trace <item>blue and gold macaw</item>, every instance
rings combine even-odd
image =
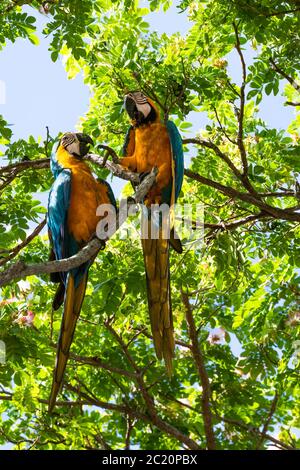
[[[152,101],[141,92],[137,91],[129,93],[125,96],[124,106],[131,120],[131,126],[128,131],[123,150],[124,158],[119,162],[126,168],[139,173],[143,175],[151,171],[153,167],[157,167],[158,171],[156,181],[145,198],[142,213],[142,226],[148,225],[147,234],[151,234],[151,205],[156,204],[160,205],[167,204],[171,209],[169,216],[170,235],[168,239],[163,236],[162,218],[158,219],[159,232],[158,239],[142,238],[142,244],[146,274],[148,303],[152,333],[157,357],[164,359],[168,373],[171,374],[175,346],[174,341],[170,288],[169,247],[170,243],[178,253],[182,253],[181,241],[176,237],[174,229],[174,217],[172,217],[172,208],[177,200],[182,186],[184,170],[182,140],[177,128],[173,122],[169,121],[165,124],[161,122],[158,109]]]
[[[88,135],[68,132],[63,135],[58,146],[56,154],[51,155],[51,170],[55,179],[49,195],[48,208],[48,225],[51,248],[50,258],[59,260],[75,255],[91,238],[95,233],[100,217],[95,214],[99,204],[111,204],[116,208],[115,198],[109,185],[105,180],[96,180],[88,166],[82,159],[89,152],[89,146],[94,143]],[[78,267],[62,273],[55,273],[51,275],[51,281],[60,283],[53,301],[53,309],[56,310],[64,303],[61,328],[58,343],[56,360],[51,393],[49,401],[49,413],[53,409],[63,378],[75,329],[85,294],[89,269],[94,259],[92,259]]]

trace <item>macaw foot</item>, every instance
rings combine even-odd
[[[110,156],[114,164],[120,164],[120,160],[114,150],[110,147],[106,145],[100,144],[98,145],[97,146],[97,150],[105,150],[106,152],[103,158],[103,161],[100,167],[104,167],[106,166],[106,162]]]

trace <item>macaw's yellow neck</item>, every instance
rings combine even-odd
[[[88,172],[89,173],[91,173],[90,169],[87,164],[83,161],[71,155],[66,149],[61,146],[59,146],[56,155],[58,163],[64,168]]]

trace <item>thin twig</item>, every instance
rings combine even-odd
[[[256,449],[260,449],[263,444],[263,443],[266,438],[267,431],[271,421],[274,414],[275,413],[279,398],[278,392],[276,391],[273,399],[271,405],[270,410],[263,428],[259,441],[258,441]]]
[[[148,390],[143,378],[143,371],[136,363],[133,357],[130,353],[127,346],[121,337],[113,327],[110,321],[106,321],[105,324],[106,327],[111,333],[115,338],[118,343],[121,347],[125,356],[132,367],[136,373],[136,381],[143,397],[147,408],[148,413],[152,423],[157,427],[168,434],[176,438],[186,445],[191,449],[200,449],[197,443],[189,437],[182,433],[178,429],[161,419],[156,409],[154,399]]]
[[[269,60],[272,65],[272,68],[283,77],[292,85],[295,90],[300,91],[300,85],[290,76],[283,70],[277,65],[273,58],[270,58]]]
[[[35,229],[25,240],[15,247],[13,249],[9,250],[10,254],[1,260],[0,261],[0,266],[4,265],[9,261],[16,257],[19,252],[24,248],[36,237],[37,237],[44,227],[45,227],[46,223],[46,217]]]
[[[298,8],[294,9],[286,10],[282,11],[274,12],[262,15],[264,16],[268,18],[268,17],[281,16],[288,14],[295,13],[300,11],[300,8]]]
[[[185,169],[185,175],[190,178],[200,182],[200,183],[211,187],[217,190],[227,196],[233,199],[239,199],[245,202],[247,202],[256,206],[263,210],[273,217],[277,219],[288,220],[293,221],[300,222],[300,214],[289,211],[291,210],[295,210],[295,208],[283,209],[278,208],[265,203],[258,198],[251,194],[241,192],[231,187],[227,186],[198,174],[188,169]]]
[[[237,142],[240,152],[243,168],[243,176],[246,177],[248,173],[248,164],[246,152],[244,144],[244,120],[245,98],[245,91],[247,76],[247,70],[245,60],[242,52],[239,34],[237,27],[235,23],[233,23],[236,38],[236,42],[235,46],[241,61],[242,69],[242,83],[240,89],[240,107],[238,115],[238,135]],[[245,182],[248,187],[249,192],[253,192],[253,188],[247,178]]]
[[[26,276],[41,274],[49,274],[55,272],[63,272],[79,266],[87,261],[97,254],[100,249],[104,247],[104,241],[94,237],[84,248],[75,255],[69,258],[31,265],[27,265],[23,262],[18,262],[12,265],[5,271],[0,274],[0,287],[9,283],[14,279],[28,277]],[[131,200],[127,202],[127,207],[133,206],[142,201],[155,181],[157,172],[154,168],[153,170],[142,182],[137,188],[134,196]],[[128,212],[122,218],[118,218],[116,221],[115,232],[125,222]]]

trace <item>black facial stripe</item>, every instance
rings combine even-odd
[[[133,93],[129,93],[127,96],[131,98],[136,102],[134,103],[141,104],[145,104],[149,101],[147,101],[147,97],[141,92],[131,92]]]
[[[146,98],[136,98],[135,100],[137,104],[146,104],[148,102]]]

